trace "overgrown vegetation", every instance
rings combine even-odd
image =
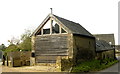
[[[79,64],[77,64],[77,65],[73,67],[72,72],[92,72],[101,70],[109,67],[114,64],[118,62],[118,60],[112,59],[108,58],[110,59],[98,60],[95,59],[93,60],[83,62],[79,62]]]
[[[14,38],[11,38],[11,40],[8,40],[9,44],[10,45],[3,50],[5,55],[6,53],[7,55],[7,52],[20,51],[31,51],[31,39],[30,35],[32,34],[31,30],[25,30],[25,33],[22,34],[20,39],[16,38],[12,37]]]
[[[26,30],[24,34],[21,35],[21,41],[23,41],[19,44],[19,48],[23,51],[31,51],[31,37],[29,36],[33,33],[29,30]]]
[[[3,44],[0,45],[0,50],[4,51],[5,48],[6,50],[6,46]]]
[[[61,70],[64,71],[68,71],[72,65],[72,59],[61,59]]]

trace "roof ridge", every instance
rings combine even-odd
[[[67,21],[72,22],[76,24],[80,24],[73,21],[66,19],[62,17],[60,17],[58,16],[53,14],[53,15],[58,17]]]

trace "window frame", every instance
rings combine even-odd
[[[62,25],[58,23],[55,19],[51,18],[50,17],[47,21],[47,22],[44,23],[39,32],[41,32],[41,34],[37,33],[37,35],[49,35],[62,34],[68,34],[68,31],[61,26]],[[48,34],[43,34],[44,32],[43,33],[43,28],[50,19],[50,24],[51,22],[50,27],[50,33]],[[53,28],[52,30],[53,22],[54,20],[55,22],[59,27],[59,33],[54,33],[52,32]],[[62,28],[65,32],[66,33],[62,33]]]

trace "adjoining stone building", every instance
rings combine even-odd
[[[96,40],[96,58],[100,60],[104,59],[109,58],[115,59],[116,58],[115,55],[115,48],[113,48],[110,44],[103,40]]]
[[[94,34],[94,35],[96,38],[96,58],[100,59],[111,58],[115,58],[113,59],[117,58],[115,56],[115,41],[114,34]]]
[[[52,14],[49,14],[44,20],[38,27],[34,32],[32,35],[32,50],[31,65],[36,65],[45,64],[45,63],[49,64],[53,63],[53,64],[57,62],[57,59],[58,57],[62,59],[70,59],[72,60],[72,64],[74,64],[79,60],[89,60],[95,58],[95,50],[96,46],[95,37],[79,24],[57,16]]]

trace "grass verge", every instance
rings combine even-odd
[[[93,60],[82,62],[80,62],[76,65],[78,66],[74,66],[71,72],[93,72],[102,70],[109,67],[118,62],[118,60],[112,59],[96,60],[95,59]]]

